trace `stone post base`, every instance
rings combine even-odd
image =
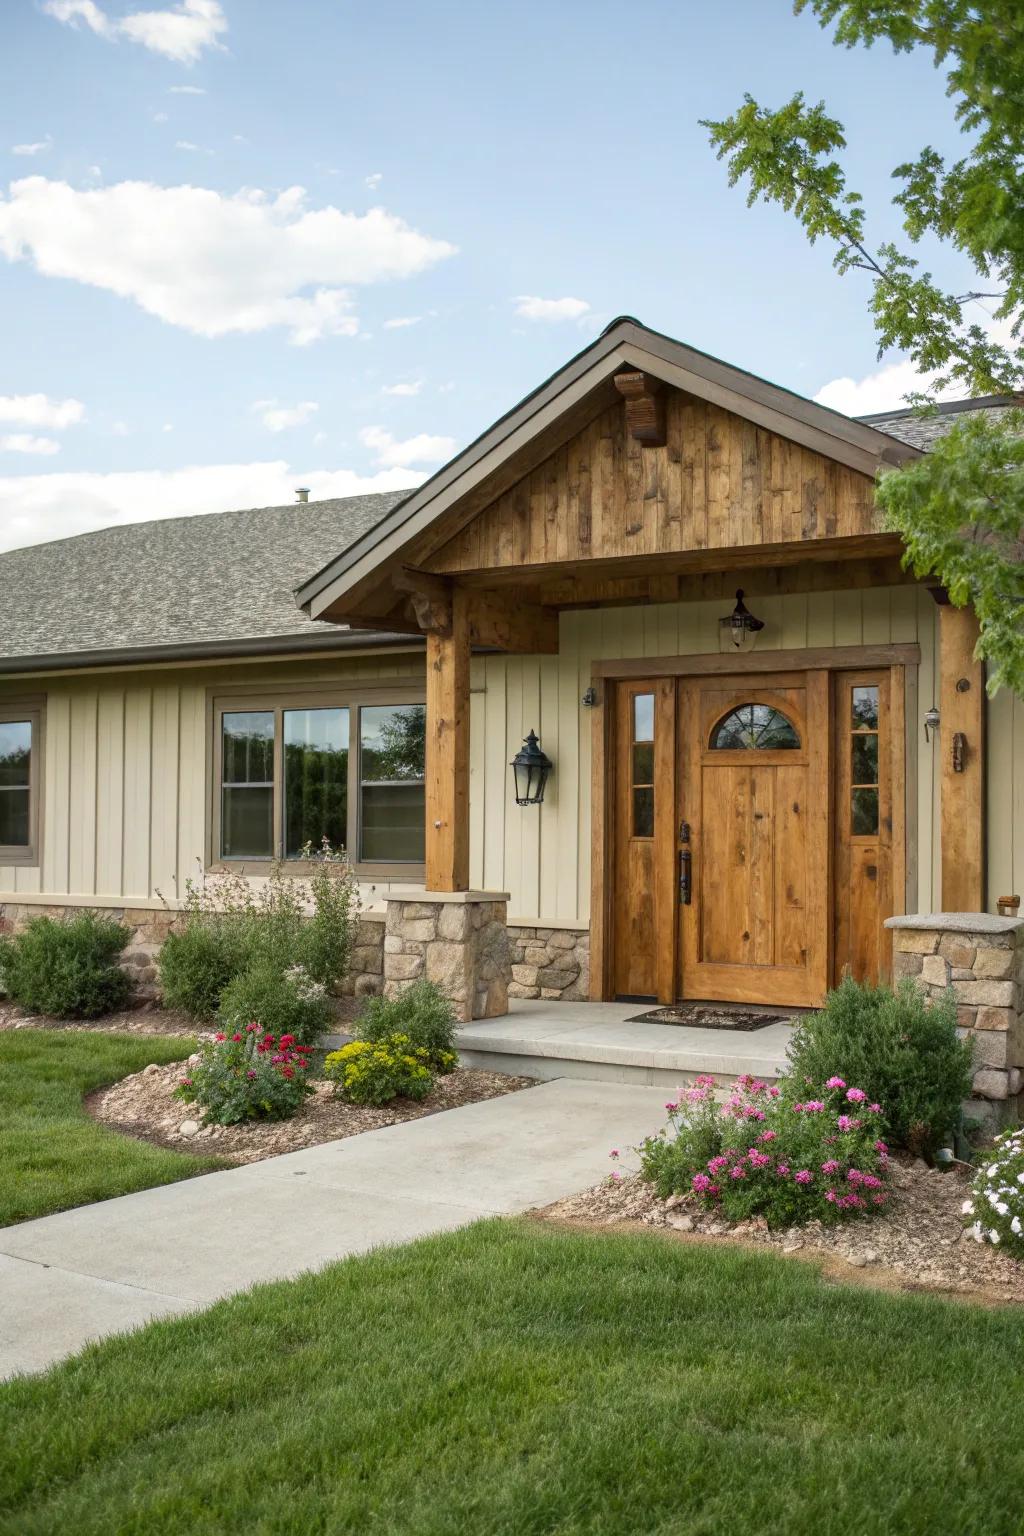
[[[383,962],[384,996],[395,997],[416,981],[424,978],[436,984],[451,1002],[461,1022],[504,1015],[508,1010],[508,989],[511,976],[511,952],[506,924],[508,894],[483,892],[430,893],[388,897]]]
[[[979,913],[934,913],[890,918],[885,925],[894,931],[893,978],[912,977],[927,997],[939,997],[949,987],[956,998],[960,1034],[971,1038],[974,1052],[973,1098],[965,1108],[987,1120],[1006,1120],[1016,1114],[1024,1079],[1024,920]]]

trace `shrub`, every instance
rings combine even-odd
[[[295,1042],[291,1036],[262,1033],[252,1021],[243,1031],[236,1031],[229,1037],[220,1032],[213,1042],[207,1041],[200,1047],[200,1059],[182,1080],[176,1092],[179,1097],[202,1107],[206,1122],[229,1125],[255,1119],[285,1119],[294,1115],[312,1089],[307,1082],[309,1047]]]
[[[84,909],[72,919],[34,918],[20,934],[0,939],[0,980],[10,998],[30,1012],[57,1017],[95,1018],[122,1006],[131,994],[131,980],[117,962],[130,937],[130,929],[118,922]]]
[[[422,1101],[433,1086],[430,1054],[425,1048],[415,1046],[408,1035],[397,1033],[374,1041],[359,1039],[325,1057],[324,1076],[336,1083],[339,1096],[353,1103],[379,1106],[399,1097]],[[457,1063],[453,1053],[440,1053],[440,1070],[449,1071]]]
[[[801,1099],[794,1096],[792,1083],[771,1086],[747,1076],[740,1079],[721,1106],[716,1101],[715,1079],[705,1075],[669,1106],[670,1128],[641,1145],[641,1176],[653,1183],[660,1197],[688,1193],[734,1222],[762,1215],[773,1229],[816,1219],[829,1223],[878,1211],[887,1202],[887,1147],[878,1134],[883,1110],[862,1091],[836,1076]]]
[[[901,982],[896,989],[859,984],[847,977],[828,997],[822,1010],[802,1020],[789,1046],[790,1071],[797,1081],[821,1082],[836,1074],[858,1084],[885,1106],[886,1130],[892,1141],[920,1155],[930,1156],[959,1124],[961,1104],[971,1091],[971,1044],[958,1038],[956,1007],[951,995],[928,1004],[911,980]]]
[[[1003,1132],[996,1137],[992,1152],[975,1177],[970,1198],[964,1202],[963,1210],[970,1223],[969,1232],[979,1242],[1002,1246],[1017,1258],[1024,1258],[1024,1127]]]
[[[295,966],[284,972],[279,971],[270,960],[263,958],[229,982],[221,994],[218,1016],[222,1029],[229,1034],[242,1030],[251,1022],[275,1036],[290,1036],[305,1044],[314,1044],[328,1028],[332,1016],[330,1004],[323,986],[311,978],[301,967]]]
[[[160,951],[158,962],[161,990],[165,1006],[181,1009],[198,1020],[210,1020],[216,1015],[222,991],[237,974],[244,957],[239,931],[222,922],[198,921],[190,917],[183,928],[168,935]]]
[[[224,987],[247,970],[276,970],[280,975],[298,965],[329,991],[347,973],[358,907],[358,888],[346,856],[325,842],[316,853],[307,845],[302,856],[313,861],[314,869],[308,880],[288,874],[287,866],[276,862],[260,887],[252,886],[241,871],[215,871],[198,882],[187,881],[184,926],[165,942],[159,962],[163,1000],[203,1020],[215,1016]]]
[[[400,1035],[408,1038],[414,1048],[425,1052],[430,1066],[441,1074],[454,1069],[458,1060],[454,1050],[457,1023],[451,1004],[434,984],[425,980],[417,982],[393,999],[373,997],[365,1003],[356,1026],[357,1033],[363,1041],[377,1042]]]

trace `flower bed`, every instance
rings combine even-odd
[[[532,1080],[476,1070],[459,1069],[437,1079],[429,1095],[419,1103],[396,1099],[383,1107],[349,1104],[337,1097],[333,1083],[315,1079],[301,1108],[292,1119],[255,1121],[227,1126],[201,1126],[199,1115],[176,1099],[175,1093],[188,1069],[179,1064],[164,1068],[153,1063],[144,1070],[90,1096],[86,1108],[99,1120],[122,1132],[165,1146],[202,1150],[242,1164],[427,1115],[533,1086]]]

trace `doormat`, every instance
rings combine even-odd
[[[659,1008],[630,1018],[626,1022],[644,1022],[700,1028],[750,1032],[775,1024],[792,1022],[792,1016],[765,1012],[753,1012],[704,1004],[682,1004]]]

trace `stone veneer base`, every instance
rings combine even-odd
[[[506,922],[507,895],[501,892],[434,893],[388,897],[383,960],[383,984],[385,997],[396,997],[422,978],[433,982],[451,1002],[460,1021],[502,1016],[507,1012],[510,975],[510,948]]]
[[[973,1094],[964,1111],[990,1124],[1008,1121],[1019,1114],[1024,1083],[1024,920],[979,913],[931,913],[891,918],[885,925],[893,931],[893,979],[912,977],[926,996],[935,1000],[951,988],[956,1002],[960,1035],[971,1039],[974,1051]]]

